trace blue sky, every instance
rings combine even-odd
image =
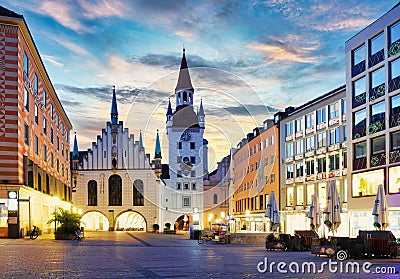
[[[87,149],[108,120],[111,103],[112,85],[116,85],[120,118],[137,138],[139,129],[143,129],[146,151],[154,154],[155,129],[160,128],[164,159],[166,159],[165,114],[169,96],[174,106],[174,93],[183,45],[185,49],[195,91],[195,107],[203,99],[207,123],[206,136],[210,144],[210,166],[228,153],[230,148],[255,127],[259,126],[277,110],[281,110],[288,106],[296,106],[333,89],[345,83],[345,67],[344,42],[385,13],[398,2],[393,0],[377,1],[330,0],[324,1],[269,0],[261,1],[198,1],[182,0],[160,1],[155,0],[117,1],[105,0],[24,1],[2,0],[2,6],[24,15],[52,81],[78,136],[80,149]]]

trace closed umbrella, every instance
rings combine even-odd
[[[275,231],[279,228],[280,220],[279,211],[274,191],[271,191],[270,193],[266,211],[265,215],[268,219],[269,218],[271,225],[271,231]]]
[[[321,224],[321,213],[318,198],[317,194],[314,194],[312,198],[312,202],[310,207],[310,211],[307,214],[307,216],[310,220],[310,225],[313,230],[318,230]]]
[[[336,181],[335,180],[331,180],[328,189],[328,197],[327,206],[325,212],[326,213],[325,218],[325,222],[324,222],[327,226],[329,231],[335,232],[340,225],[341,223],[341,218],[340,214],[342,210],[339,196],[336,185]]]
[[[383,185],[379,185],[373,208],[372,215],[374,215],[374,226],[382,230],[383,230],[388,226],[387,219],[386,200],[384,192]]]

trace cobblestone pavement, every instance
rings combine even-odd
[[[57,241],[53,239],[53,235],[41,235],[37,240],[23,239],[0,239],[0,278],[400,278],[400,274],[373,274],[377,267],[395,267],[398,273],[400,269],[400,259],[393,260],[385,259],[371,261],[372,265],[369,269],[371,274],[360,272],[360,274],[345,274],[345,267],[342,272],[330,273],[326,265],[323,273],[316,274],[292,273],[289,269],[290,262],[297,262],[301,266],[303,262],[314,261],[318,269],[324,261],[328,263],[329,259],[316,257],[308,252],[284,252],[266,251],[261,245],[220,245],[210,242],[200,245],[195,240],[189,240],[187,235],[167,235],[138,232],[86,232],[84,241]],[[277,263],[273,267],[273,272],[260,273],[257,269],[258,263],[263,262],[266,257],[269,265],[273,262],[286,262],[284,269],[289,272],[283,275],[277,271]],[[265,265],[261,264],[259,268],[263,269]],[[359,261],[360,266],[365,262]],[[294,263],[291,268],[296,268]]]

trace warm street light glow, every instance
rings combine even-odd
[[[250,211],[248,210],[246,210],[245,214],[246,216],[250,216]]]
[[[83,211],[82,213],[82,209],[78,209],[78,215],[82,215]]]
[[[72,213],[77,213],[77,208],[74,206],[72,209]]]
[[[220,215],[223,220],[225,217],[225,212],[221,212]]]

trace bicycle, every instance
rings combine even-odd
[[[29,237],[30,235],[30,239],[36,239],[39,235],[39,229],[38,227],[34,225],[33,227],[34,227],[32,231],[31,230]]]

